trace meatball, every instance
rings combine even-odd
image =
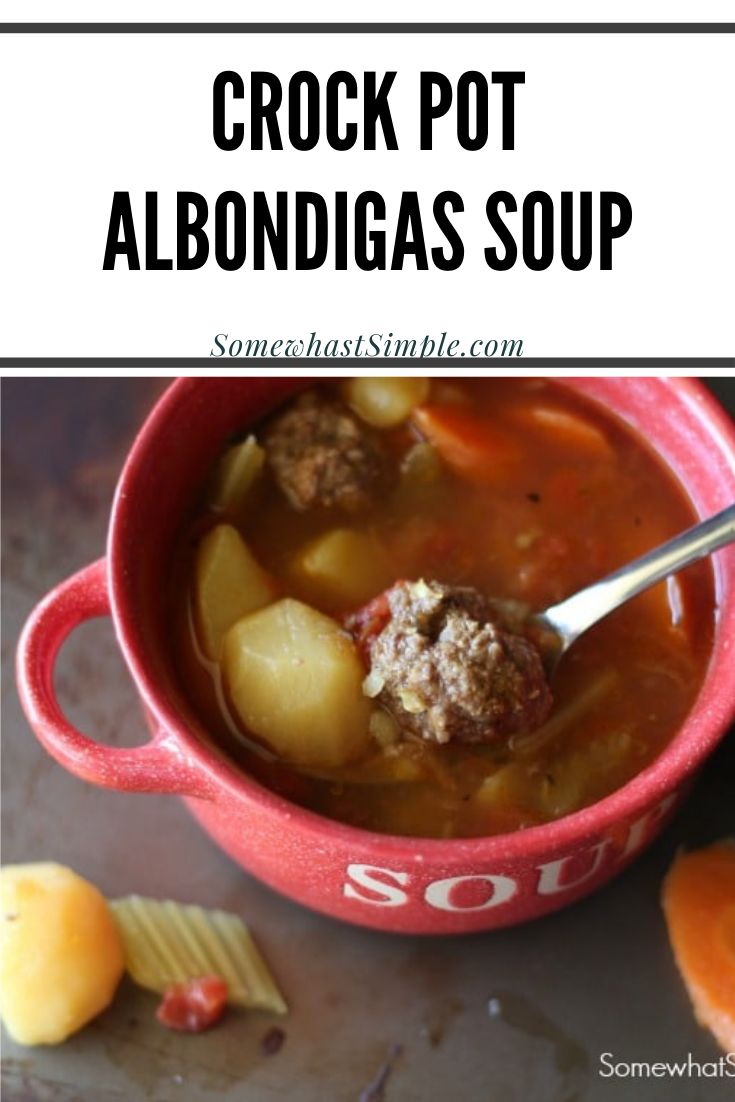
[[[538,649],[520,633],[526,614],[523,607],[513,602],[492,601],[473,588],[444,586],[436,582],[400,582],[387,593],[392,618],[370,645],[371,668],[364,689],[394,713],[402,729],[429,742],[489,743],[516,732],[534,729],[546,719],[553,702]]]
[[[376,434],[339,401],[315,391],[309,391],[299,397],[269,423],[264,436],[267,461],[280,488],[292,505],[300,510],[322,507],[333,507],[354,513],[366,508],[372,503],[385,475],[385,458]]]

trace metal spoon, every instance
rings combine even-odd
[[[721,512],[687,530],[595,583],[583,589],[561,602],[530,618],[542,639],[548,672],[552,672],[561,657],[582,633],[622,604],[661,580],[735,540],[735,503]]]

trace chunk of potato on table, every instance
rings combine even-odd
[[[54,863],[8,865],[0,871],[0,898],[2,909],[2,941],[0,951],[0,1014],[10,1034],[22,1045],[59,1044],[107,1007],[112,999],[125,967],[120,934],[105,900],[97,888],[67,868]]]
[[[396,426],[405,420],[415,407],[426,401],[429,389],[429,379],[421,377],[360,377],[351,379],[344,384],[343,392],[345,399],[351,407],[365,422],[379,428],[388,428]]]
[[[339,605],[360,605],[385,589],[391,580],[391,573],[385,554],[377,540],[368,534],[345,528],[335,528],[317,537],[300,550],[292,563],[291,572],[295,580],[306,586],[309,592],[326,601]]]
[[[225,634],[237,620],[269,603],[274,598],[274,587],[270,578],[257,562],[237,530],[232,525],[222,524],[210,530],[202,540],[197,550],[195,580],[195,618],[200,645],[208,658],[214,661],[219,659]]]
[[[226,682],[232,704],[246,728],[283,759],[304,766],[336,767],[354,758],[370,747],[369,723],[371,704],[361,691],[365,672],[352,641],[334,620],[296,600],[287,597],[239,621],[226,635],[223,656]]]

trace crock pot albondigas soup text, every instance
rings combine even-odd
[[[273,790],[315,811],[366,829],[405,835],[463,838],[509,831],[559,818],[612,792],[653,760],[674,733],[694,700],[708,659],[715,616],[711,567],[701,563],[636,598],[584,635],[547,680],[542,643],[533,637],[527,614],[553,604],[696,522],[692,508],[675,479],[632,431],[591,402],[550,381],[518,379],[448,380],[362,378],[306,388],[227,446],[211,474],[180,540],[172,588],[179,675],[209,733],[243,768]]]

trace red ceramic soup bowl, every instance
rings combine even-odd
[[[209,379],[176,380],[157,404],[134,442],[115,496],[106,556],[62,583],[36,607],[22,634],[18,655],[19,690],[29,722],[46,749],[69,771],[93,783],[119,790],[178,794],[204,829],[235,861],[280,892],[314,909],[353,923],[394,931],[441,934],[475,931],[517,923],[559,908],[593,891],[630,863],[664,826],[683,796],[694,773],[724,733],[734,714],[735,674],[731,643],[735,635],[735,549],[723,551],[713,558],[719,613],[712,656],[697,703],[670,744],[657,760],[615,794],[558,821],[501,836],[453,841],[388,836],[350,827],[295,806],[236,769],[213,744],[179,688],[171,668],[165,597],[174,541],[193,494],[229,435],[255,421],[305,382],[301,379]],[[735,500],[735,433],[732,424],[702,386],[693,380],[644,378],[586,378],[561,381],[615,412],[650,441],[682,482],[701,517],[714,513]],[[54,695],[53,670],[57,652],[72,628],[89,617],[111,614],[119,644],[144,706],[153,737],[142,747],[119,749],[98,744],[68,724]]]

